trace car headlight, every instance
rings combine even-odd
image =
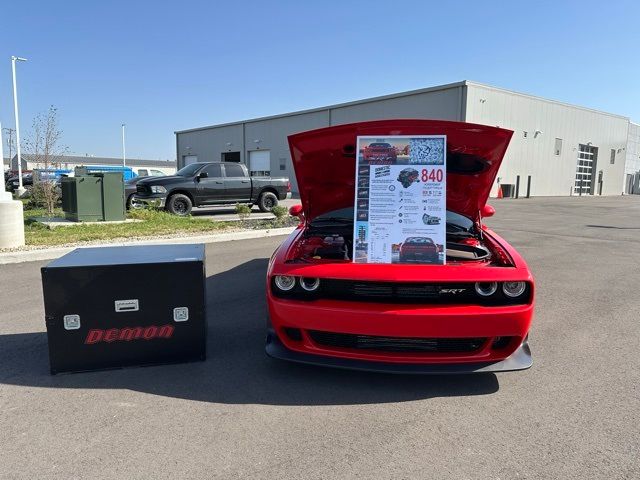
[[[274,279],[275,286],[282,291],[289,291],[293,289],[295,285],[295,277],[287,275],[276,275]]]
[[[305,290],[310,292],[315,290],[319,287],[320,283],[320,279],[318,278],[301,277],[299,281],[300,282],[300,286]]]
[[[505,295],[511,298],[519,297],[525,292],[526,288],[526,282],[503,282],[502,289]]]
[[[479,296],[487,297],[493,295],[497,290],[498,286],[497,282],[475,282],[475,289]]]
[[[162,193],[166,193],[167,190],[166,189],[164,186],[160,186],[156,185],[157,186],[151,186],[151,189],[152,193],[157,193],[161,194]]]

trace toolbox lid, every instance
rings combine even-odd
[[[204,262],[204,244],[175,245],[149,245],[79,248],[49,263],[45,268],[57,268],[103,266],[139,264],[173,263],[180,262]]]

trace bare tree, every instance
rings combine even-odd
[[[29,156],[38,169],[44,172],[38,180],[34,174],[33,186],[31,190],[31,195],[33,203],[46,209],[48,215],[52,215],[60,196],[60,192],[49,170],[59,169],[62,156],[67,152],[67,147],[60,145],[62,133],[58,125],[57,109],[51,105],[47,111],[39,114],[33,119],[32,131],[25,141],[25,150],[29,151]]]

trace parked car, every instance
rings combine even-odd
[[[18,189],[19,185],[19,177],[17,174],[9,177],[6,183],[6,187],[7,191],[14,192]],[[22,177],[22,183],[25,188],[33,185],[33,176],[31,172],[27,173],[23,172]]]
[[[136,193],[137,188],[137,184],[141,179],[146,177],[142,176],[138,176],[130,179],[124,182],[124,186],[125,190],[124,191],[125,205],[126,209],[135,208],[136,205],[134,201],[134,196]]]
[[[137,182],[136,193],[132,201],[163,208],[174,214],[183,216],[189,214],[193,207],[242,203],[251,205],[257,204],[262,212],[269,212],[282,200],[291,195],[289,178],[283,177],[278,178],[255,176],[250,176],[245,165],[233,162],[211,162],[209,163],[194,163],[186,166],[172,176],[158,177],[144,177]]]
[[[394,162],[397,158],[397,151],[391,144],[384,142],[376,142],[364,147],[363,152],[363,156],[364,160],[372,162]]]
[[[400,245],[399,260],[400,263],[408,263],[412,262],[425,263],[436,263],[438,260],[438,248],[431,238],[427,237],[409,237]]]
[[[302,222],[272,255],[267,272],[267,291],[268,319],[266,351],[270,356],[285,360],[329,366],[390,372],[433,373],[485,372],[527,369],[532,363],[528,337],[534,306],[534,280],[524,260],[506,241],[483,224],[483,219],[496,211],[485,203],[513,133],[506,129],[455,122],[422,120],[386,120],[336,126],[290,136],[289,141],[302,204],[290,207],[290,213],[300,218]],[[343,156],[346,146],[355,145],[358,136],[447,135],[446,265],[371,264],[355,263],[353,259],[364,240],[358,237],[354,250],[353,223],[355,180],[355,159]]]

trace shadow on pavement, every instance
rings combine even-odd
[[[49,375],[47,340],[45,332],[0,335],[0,383],[49,388],[82,388],[127,389],[164,396],[208,402],[237,404],[304,405],[335,405],[398,402],[437,397],[490,394],[499,390],[498,378],[493,374],[441,376],[405,376],[330,369],[282,362],[268,358],[264,352],[265,314],[264,279],[268,259],[257,259],[207,278],[208,314],[209,324],[208,357],[206,362],[158,366],[53,376]]]

